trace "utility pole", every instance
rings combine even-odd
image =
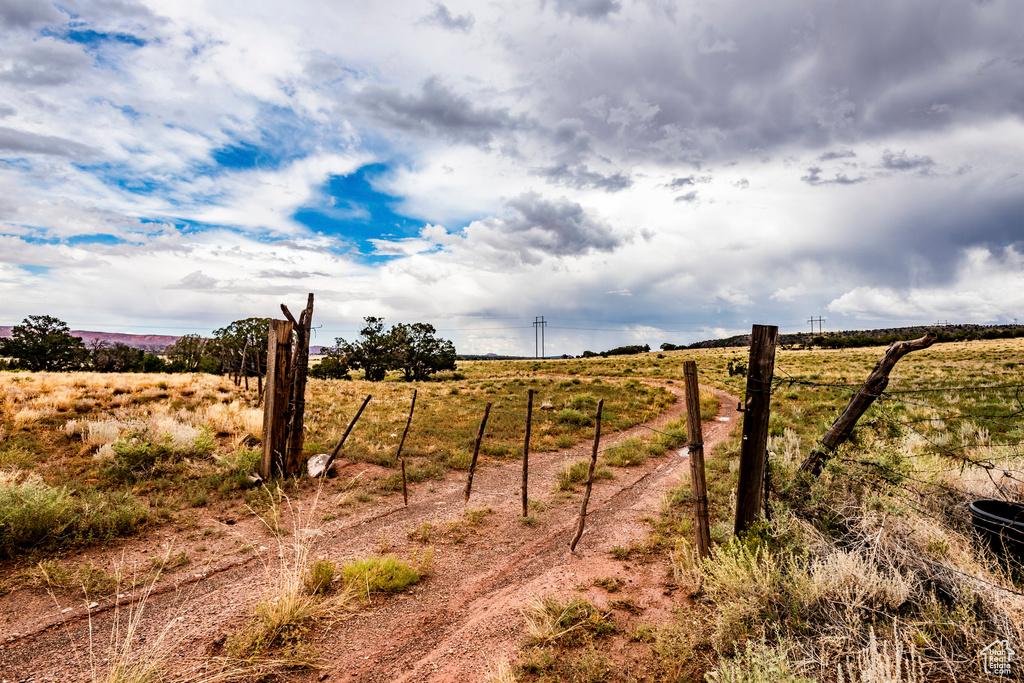
[[[818,331],[820,335],[822,332],[822,324],[823,318],[820,316],[812,316],[808,321],[810,324],[810,330],[812,335],[814,332],[814,323],[817,322],[818,324]]]
[[[544,327],[546,326],[546,322],[544,316],[535,316],[535,320],[533,323],[535,330],[535,358],[544,358]],[[539,330],[539,357],[538,355],[538,328]]]

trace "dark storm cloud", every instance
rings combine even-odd
[[[468,99],[457,94],[443,85],[435,77],[423,82],[421,93],[417,95],[404,95],[396,89],[376,87],[367,88],[360,96],[360,101],[365,109],[377,122],[406,132],[442,135],[445,139],[479,145],[488,145],[496,134],[525,127],[527,123],[523,117],[513,115],[505,108],[478,108]]]
[[[42,135],[22,131],[7,127],[0,126],[0,150],[20,154],[41,154],[74,158],[80,158],[99,154],[101,150],[70,140],[54,136]]]
[[[934,160],[928,156],[917,156],[907,155],[906,151],[894,152],[885,149],[882,156],[882,167],[888,170],[901,171],[909,171],[916,170],[925,173],[936,165]]]
[[[870,0],[853,10],[845,3],[752,4],[727,0],[691,10],[682,8],[616,43],[575,44],[574,60],[562,69],[540,66],[564,61],[564,45],[556,41],[538,43],[519,57],[550,97],[541,116],[547,120],[576,119],[584,121],[595,150],[622,162],[629,157],[671,162],[719,159],[758,149],[770,154],[780,147],[796,145],[824,151],[911,131],[938,130],[951,125],[993,120],[1024,109],[1024,72],[1012,61],[1021,57],[1019,26],[1024,25],[1024,3],[996,3],[985,8],[956,0],[910,0],[898,3]]]
[[[31,29],[40,26],[64,21],[67,17],[46,0],[3,0],[0,4],[0,25],[14,29]]]
[[[0,103],[0,118],[5,118],[13,115],[17,113],[16,109],[8,105]]]
[[[470,242],[483,242],[504,255],[513,254],[523,263],[540,263],[545,256],[577,256],[593,251],[611,251],[623,242],[606,223],[589,215],[581,205],[566,199],[548,200],[533,192],[527,192],[505,203],[507,212],[500,217],[488,218],[470,225],[466,232]]]
[[[436,2],[434,12],[422,19],[423,23],[436,25],[448,30],[468,33],[474,26],[475,20],[472,14],[467,12],[465,15],[453,15],[445,5]]]
[[[0,81],[27,86],[54,86],[66,84],[78,78],[80,73],[90,67],[92,61],[78,47],[48,39],[43,39],[26,46],[8,58],[0,67]]]
[[[632,184],[632,180],[629,175],[619,172],[606,176],[594,171],[590,171],[586,165],[571,167],[567,164],[548,167],[534,171],[534,174],[545,178],[552,182],[557,183],[578,189],[598,189],[613,193],[629,188]]]
[[[554,0],[555,11],[560,14],[566,14],[577,17],[594,20],[605,18],[610,14],[617,13],[621,8],[621,3],[617,0]]]

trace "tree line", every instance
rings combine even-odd
[[[195,334],[185,335],[158,355],[117,342],[112,344],[99,340],[88,343],[70,334],[69,326],[58,318],[42,315],[28,317],[12,329],[12,337],[0,340],[0,369],[20,369],[33,371],[160,372],[200,372],[231,375],[236,379],[265,376],[269,318],[252,317],[238,320],[214,331],[210,338]],[[424,380],[437,371],[455,370],[456,351],[451,341],[438,338],[434,327],[428,323],[398,324],[385,331],[383,318],[367,317],[359,338],[351,342],[337,337],[335,347],[325,348],[323,361],[309,369],[310,377],[350,379],[352,370],[361,370],[368,381],[382,381],[388,371],[401,371],[405,381]]]

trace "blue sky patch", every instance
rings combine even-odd
[[[70,28],[62,31],[44,30],[41,34],[72,42],[77,43],[89,48],[97,47],[106,43],[114,43],[138,47],[146,45],[147,41],[131,34],[125,33],[109,33],[96,31],[91,29],[77,28]]]
[[[79,235],[71,237],[66,240],[67,244],[72,245],[101,244],[99,245],[113,245],[124,244],[127,240],[108,234],[92,234],[88,235]]]
[[[25,264],[19,264],[19,267],[23,270],[35,276],[47,276],[52,267],[45,266]]]
[[[362,258],[369,261],[382,261],[395,257],[374,255],[370,239],[398,239],[417,236],[425,221],[398,214],[393,208],[401,199],[375,190],[372,185],[373,179],[387,173],[388,167],[384,164],[372,164],[362,167],[348,176],[332,175],[322,190],[322,197],[327,203],[320,206],[308,206],[301,209],[294,215],[295,220],[316,232],[347,239],[358,246]]]

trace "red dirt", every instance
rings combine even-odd
[[[658,513],[661,498],[688,469],[688,457],[681,451],[650,459],[641,467],[615,469],[616,478],[595,483],[586,529],[574,554],[567,548],[576,526],[580,495],[555,492],[555,476],[571,457],[589,456],[591,444],[584,443],[562,452],[530,454],[530,497],[542,500],[546,507],[533,527],[520,522],[521,461],[488,462],[476,472],[469,508],[490,507],[492,512],[480,526],[462,529],[466,537],[440,534],[425,545],[409,538],[408,531],[428,521],[440,532],[445,522],[462,520],[465,473],[450,472],[445,480],[412,485],[407,509],[399,492],[354,506],[338,505],[352,476],[367,478],[385,470],[360,463],[343,463],[338,477],[324,483],[314,515],[301,512],[299,524],[285,516],[286,527],[315,526],[313,556],[339,561],[385,552],[406,558],[429,545],[437,549],[429,576],[405,593],[379,598],[314,635],[320,669],[288,673],[285,681],[477,681],[500,659],[514,660],[524,635],[523,607],[530,598],[549,594],[585,596],[601,609],[615,608],[620,623],[664,623],[688,598],[673,589],[663,563],[640,564],[612,559],[609,549],[642,542],[649,531],[641,517]],[[206,508],[198,518],[157,529],[144,536],[79,552],[61,560],[121,567],[127,576],[149,570],[152,558],[185,550],[192,562],[167,574],[154,588],[142,614],[132,649],[145,649],[164,634],[164,645],[173,649],[172,666],[193,670],[212,654],[220,654],[225,636],[238,630],[287,550],[252,514]],[[3,683],[90,680],[104,668],[113,630],[119,623],[122,643],[130,609],[131,591],[126,591],[120,605],[102,600],[90,611],[80,592],[51,594],[38,587],[23,585],[0,598],[0,677]],[[682,386],[669,386],[680,399],[655,420],[602,440],[603,449],[631,436],[644,436],[683,413]],[[704,423],[705,452],[710,454],[737,423],[731,420]],[[642,646],[623,642],[612,658],[627,671],[641,655]],[[592,584],[597,578],[620,578],[625,586],[613,594]],[[718,417],[731,416],[736,398],[718,391],[723,405]],[[314,496],[305,493],[294,507],[309,510]],[[286,546],[303,534],[300,527],[280,542]],[[339,515],[324,522],[324,513]]]

